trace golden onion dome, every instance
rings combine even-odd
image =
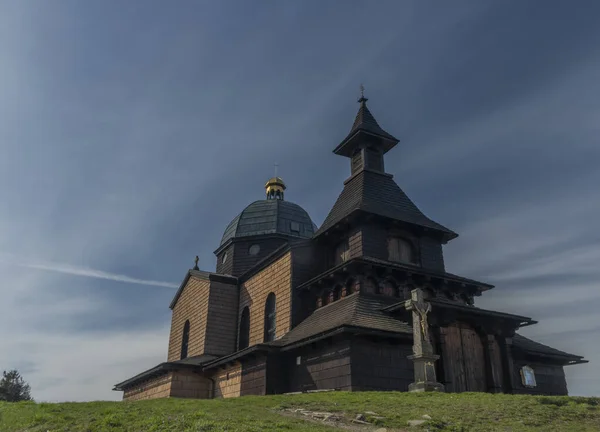
[[[286,188],[284,181],[279,177],[274,177],[269,179],[265,185],[267,199],[278,199],[283,200],[284,196],[284,192]]]

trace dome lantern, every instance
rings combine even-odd
[[[266,193],[267,200],[284,200],[284,193],[286,186],[283,180],[279,177],[274,177],[270,179],[265,185]]]

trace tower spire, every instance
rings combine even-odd
[[[382,155],[394,147],[400,141],[384,130],[380,126],[366,104],[367,99],[364,94],[364,85],[360,85],[361,96],[358,100],[360,106],[350,132],[342,142],[338,145],[334,151],[336,154],[348,157],[353,157],[359,149],[367,148],[376,149]]]

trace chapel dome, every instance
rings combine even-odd
[[[307,212],[301,206],[283,199],[283,192],[286,187],[282,179],[277,176],[268,181],[265,186],[267,199],[256,201],[247,206],[243,211],[230,222],[225,230],[220,245],[225,244],[229,239],[259,235],[278,234],[291,237],[306,238],[311,238],[317,229]]]

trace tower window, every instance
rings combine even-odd
[[[341,264],[343,262],[347,261],[349,258],[349,246],[348,241],[346,238],[345,240],[338,244],[335,251],[335,260],[334,258],[335,265]]]
[[[383,171],[383,157],[380,151],[376,149],[372,148],[368,148],[365,152],[367,163],[367,168],[378,171]]]
[[[245,348],[249,346],[249,339],[250,321],[249,308],[245,307],[242,312],[240,319],[239,335],[238,342],[238,349],[240,350]]]
[[[388,244],[389,261],[417,264],[416,258],[412,244],[407,240],[403,238],[390,238]]]
[[[267,298],[265,306],[264,323],[264,342],[267,342],[275,340],[276,328],[276,297],[274,293],[270,293]]]
[[[363,158],[362,151],[361,149],[357,149],[354,153],[351,160],[351,173],[354,174],[361,170],[363,166]]]
[[[222,264],[225,264],[227,260],[228,256],[227,252],[225,252],[222,257]]]
[[[300,231],[300,224],[297,222],[293,221],[291,222],[290,223],[290,228],[291,232],[295,233],[299,233]]]
[[[257,256],[260,251],[260,245],[256,244],[253,244],[249,249],[249,254],[252,256]]]
[[[183,333],[182,338],[181,352],[180,359],[184,359],[187,358],[188,354],[189,337],[190,329],[190,324],[189,320],[187,320],[184,325]]]

